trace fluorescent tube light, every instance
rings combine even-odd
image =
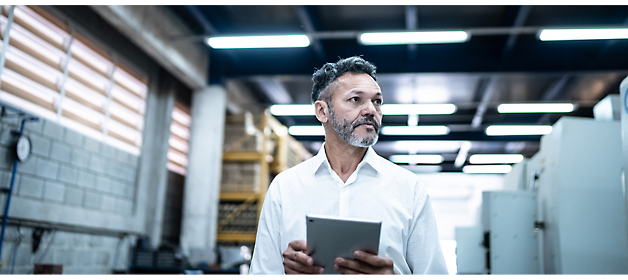
[[[439,165],[402,165],[400,166],[412,172],[417,173],[433,173],[440,172],[443,168]]]
[[[441,31],[419,32],[407,32],[388,32],[366,33],[362,33],[359,37],[359,42],[364,45],[387,45],[410,44],[427,44],[450,43],[459,43],[467,41],[469,37],[466,31]]]
[[[421,115],[444,114],[453,114],[456,110],[456,106],[453,104],[447,103],[445,104],[386,104],[382,105],[382,113],[385,115],[404,115],[417,114]]]
[[[444,159],[442,155],[392,155],[389,160],[395,163],[396,163],[423,164],[438,164],[442,163]]]
[[[324,136],[325,134],[324,127],[320,125],[317,125],[313,126],[292,126],[288,128],[288,132],[290,135],[297,136]]]
[[[305,35],[279,35],[277,36],[244,36],[222,37],[212,37],[207,39],[207,44],[214,49],[232,49],[255,48],[281,48],[302,47],[306,47],[310,45],[310,39]]]
[[[574,105],[570,103],[513,103],[511,104],[503,104],[499,105],[497,109],[499,113],[566,113],[574,111]]]
[[[512,167],[509,165],[468,165],[463,167],[463,173],[508,173],[511,171]]]
[[[270,110],[271,114],[277,116],[298,116],[315,115],[315,109],[313,104],[287,104],[285,105],[281,104],[276,105],[271,105]]]
[[[486,134],[490,136],[498,136],[521,135],[544,135],[550,133],[552,130],[552,126],[548,125],[492,125],[486,128]]]
[[[473,154],[469,159],[470,164],[484,164],[513,163],[517,163],[522,161],[524,157],[520,154]]]
[[[618,28],[596,29],[589,28],[587,29],[545,29],[540,32],[539,37],[540,41],[552,41],[575,40],[598,40],[621,39],[628,39],[628,28]]]
[[[387,135],[445,135],[449,134],[450,130],[447,126],[383,126],[382,129],[382,134]]]

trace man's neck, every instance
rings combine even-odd
[[[366,153],[368,148],[357,147],[349,144],[345,141],[340,139],[336,140],[336,139],[325,142],[325,150],[326,156],[331,167],[342,180],[344,182],[346,182],[350,176],[357,168],[357,167],[362,160]]]

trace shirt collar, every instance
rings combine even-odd
[[[368,147],[367,151],[361,163],[363,165],[368,165],[372,167],[376,172],[381,172],[381,164],[379,161],[380,159],[377,153],[373,149],[372,147]],[[312,172],[315,173],[325,164],[329,166],[329,163],[325,151],[325,146],[324,148],[325,143],[323,143],[317,155],[312,158],[313,163],[312,168]]]

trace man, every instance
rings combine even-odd
[[[371,147],[377,142],[382,119],[381,107],[383,98],[379,85],[375,81],[375,66],[359,57],[350,57],[334,63],[328,63],[314,73],[312,97],[317,119],[323,124],[325,131],[325,142],[316,156],[278,175],[271,183],[262,208],[251,267],[250,274],[273,274],[322,273],[326,270],[333,269],[345,274],[448,274],[440,247],[435,220],[428,195],[413,173],[377,155]],[[321,215],[362,218],[383,221],[378,256],[361,250],[354,253],[355,260],[337,258],[333,267],[322,268],[314,265],[306,250],[306,215]]]

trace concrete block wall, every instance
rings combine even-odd
[[[32,142],[32,153],[27,162],[19,164],[13,191],[13,196],[9,213],[9,218],[26,219],[42,222],[66,224],[94,229],[102,228],[118,230],[131,229],[134,222],[131,218],[136,210],[136,186],[139,156],[131,154],[49,120],[41,119],[37,122],[27,123],[24,130]],[[111,272],[114,252],[118,249],[120,255],[128,255],[128,246],[118,248],[118,241],[111,237],[65,232],[55,232],[56,237],[41,262],[64,264],[64,273],[97,274]],[[0,122],[0,186],[9,186],[15,157],[14,153],[15,137],[11,135],[11,130],[18,130],[16,118],[5,117]],[[16,262],[16,273],[27,273],[38,259],[41,252],[31,253],[32,232],[33,228],[21,227],[24,237],[18,247]],[[9,273],[13,250],[17,242],[15,226],[6,228],[6,235],[13,238],[5,238],[0,262],[7,260],[6,265],[0,269],[0,273]],[[0,211],[4,211],[6,195],[2,194],[0,198]],[[41,247],[45,247],[49,233],[42,238]]]
[[[44,232],[37,250],[33,252],[33,240],[32,235],[34,228],[21,226],[18,231],[18,226],[11,225],[7,227],[5,234],[5,242],[3,250],[6,261],[4,267],[0,268],[0,274],[10,274],[13,265],[13,274],[33,274],[34,263],[57,264],[63,265],[63,274],[110,274],[114,270],[123,270],[127,268],[130,261],[130,248],[135,242],[135,237],[131,236],[123,237],[103,236],[72,232],[51,230]],[[13,264],[13,256],[15,256],[15,264]]]

